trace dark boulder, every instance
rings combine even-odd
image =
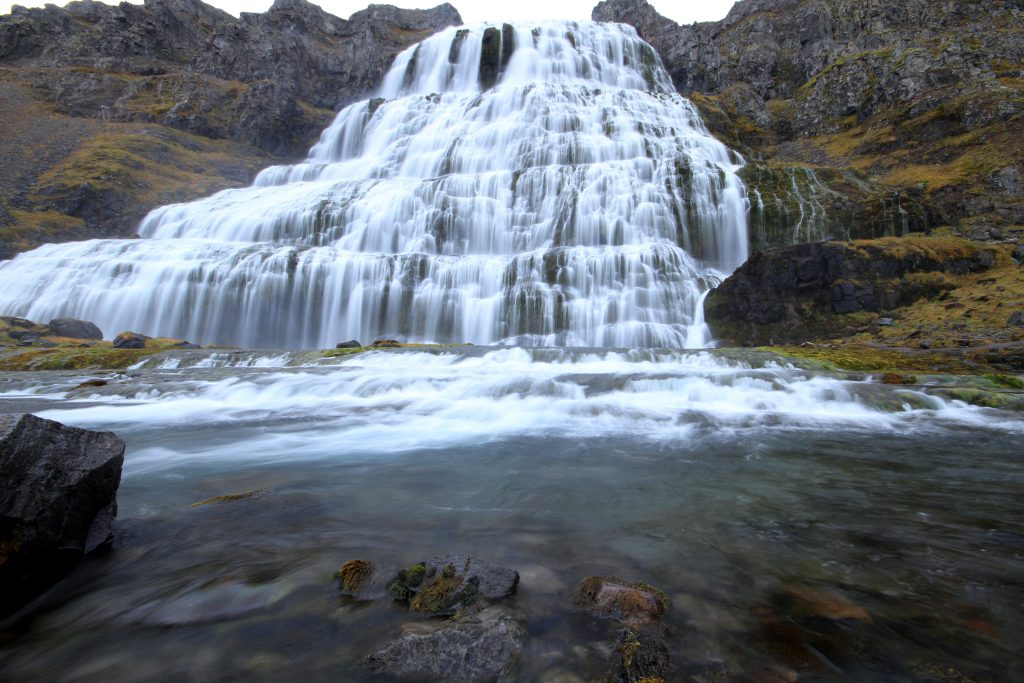
[[[357,348],[361,348],[362,346],[360,342],[356,340],[350,340],[345,342],[340,342],[336,344],[336,349]]]
[[[22,605],[64,575],[85,555],[108,545],[112,540],[112,522],[116,514],[116,493],[119,485],[125,444],[111,432],[96,432],[67,426],[28,414],[0,416],[0,613],[6,613]]]
[[[472,615],[453,619],[440,629],[405,633],[368,658],[367,663],[376,670],[401,678],[417,680],[441,680],[455,682],[515,681],[521,651],[527,635],[526,626],[522,619],[499,608],[492,607]]]
[[[514,592],[519,582],[519,574],[514,570],[493,565],[465,555],[450,554],[433,558],[426,562],[416,564],[400,571],[387,585],[388,593],[397,600],[408,600],[411,610],[437,615],[452,615],[463,609],[508,596]]]
[[[1024,327],[1024,311],[1017,311],[1012,314],[1008,320],[1008,324],[1012,326],[1020,327]]]
[[[79,339],[90,339],[101,340],[103,337],[102,332],[96,325],[91,322],[78,320],[67,318],[60,318],[49,321],[48,325],[49,329],[53,336],[64,337]]]
[[[667,632],[664,621],[670,607],[670,601],[665,593],[652,585],[642,582],[628,582],[616,577],[591,576],[584,579],[574,595],[574,606],[594,617],[614,621],[617,627],[615,635],[616,643],[605,680],[615,683],[630,683],[643,680],[667,680],[671,671],[671,662],[666,642]]]
[[[129,331],[125,331],[117,335],[113,341],[113,347],[119,349],[138,349],[145,348],[147,342],[151,338],[144,335]]]

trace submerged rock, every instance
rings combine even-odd
[[[663,622],[671,604],[666,594],[655,587],[643,582],[629,583],[616,577],[591,576],[584,579],[574,595],[574,606],[595,617],[614,620],[621,626],[616,635],[616,647],[610,660],[607,681],[627,683],[664,680],[671,671],[671,662],[666,641],[666,630]]]
[[[368,580],[374,573],[375,569],[373,563],[366,560],[357,559],[345,562],[336,575],[342,591],[342,595],[356,596],[366,584]]]
[[[119,485],[125,444],[111,432],[97,432],[67,426],[29,414],[0,416],[0,614],[15,609],[63,576],[86,554],[108,545],[112,540],[112,522],[116,514],[116,493]]]
[[[524,620],[500,608],[492,607],[476,614],[451,620],[442,628],[426,633],[411,632],[400,636],[365,661],[376,670],[403,678],[441,680],[454,682],[511,681],[516,680],[516,671],[527,633]]]
[[[666,595],[656,588],[642,582],[630,584],[616,577],[591,576],[584,579],[573,598],[576,607],[594,616],[614,619],[625,624],[642,624],[658,622],[667,614],[670,604]]]
[[[48,327],[52,335],[60,337],[65,337],[77,339],[88,339],[101,340],[103,337],[102,332],[95,324],[91,322],[67,318],[61,318],[52,320],[48,323]]]
[[[433,558],[426,562],[413,565],[400,571],[387,585],[388,593],[397,600],[408,600],[410,609],[435,615],[450,615],[485,601],[496,600],[513,594],[519,581],[519,574],[514,570],[496,566],[466,555],[450,554]]]

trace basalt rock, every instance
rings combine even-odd
[[[1002,240],[1005,229],[1024,223],[1024,193],[1020,192],[1024,153],[1017,131],[1024,115],[1024,0],[962,1],[911,0],[897,4],[881,0],[739,0],[722,21],[680,25],[660,15],[646,0],[604,0],[592,11],[594,20],[628,22],[658,51],[679,92],[693,98],[711,131],[741,152],[761,170],[780,171],[782,177],[816,171],[819,180],[780,188],[772,173],[754,172],[748,182],[756,210],[760,200],[782,223],[768,225],[768,244],[755,232],[755,248],[814,240],[808,229],[823,238],[867,238],[950,225],[960,226],[969,237]]]
[[[91,322],[65,318],[51,320],[48,324],[51,335],[78,339],[90,339],[99,340],[103,339],[102,332],[95,324]]]
[[[113,341],[113,347],[119,349],[140,349],[145,348],[146,344],[150,337],[134,332],[126,331],[117,335]]]
[[[84,430],[26,414],[0,416],[0,614],[15,609],[64,575],[85,555],[109,545],[112,539],[112,522],[116,514],[116,493],[120,480],[125,444],[112,433]]]
[[[706,319],[717,339],[732,345],[757,345],[795,343],[816,339],[830,339],[844,332],[844,314],[889,311],[928,297],[936,297],[952,287],[942,273],[961,275],[984,271],[992,267],[995,260],[993,252],[965,240],[916,237],[850,243],[824,242],[776,248],[756,254],[708,296],[705,307]]]

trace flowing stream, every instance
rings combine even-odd
[[[1024,467],[1019,448],[1024,422],[1016,415],[942,399],[929,387],[908,388],[803,370],[758,352],[454,347],[370,352],[336,359],[300,352],[199,351],[156,357],[125,373],[106,373],[107,386],[81,388],[81,372],[16,373],[0,376],[0,411],[29,411],[70,424],[116,431],[128,444],[114,554],[89,561],[34,606],[23,634],[0,648],[0,675],[5,681],[368,680],[364,658],[418,618],[389,600],[356,604],[338,597],[332,576],[342,562],[357,557],[399,567],[444,552],[466,552],[521,571],[522,585],[508,605],[526,614],[530,636],[522,656],[520,681],[599,680],[611,651],[608,628],[572,609],[571,592],[587,574],[615,575],[656,584],[673,599],[668,643],[680,680],[763,680],[769,671],[797,671],[809,681],[1020,681],[1024,546]],[[870,614],[870,621],[790,623],[783,607],[788,590],[837,592]],[[191,507],[209,496],[261,490],[250,499]]]

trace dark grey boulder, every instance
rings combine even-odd
[[[102,332],[96,325],[91,322],[67,318],[53,319],[47,324],[50,331],[54,336],[81,339],[90,339],[101,340],[103,337]]]
[[[355,340],[350,340],[345,342],[340,342],[336,344],[336,349],[355,348],[361,348],[362,346],[359,341]]]
[[[1020,327],[1024,327],[1024,311],[1017,311],[1012,314],[1008,320],[1008,324],[1014,326]]]
[[[368,658],[367,663],[376,670],[401,678],[417,680],[441,680],[459,683],[505,681],[515,681],[522,648],[527,635],[526,625],[522,619],[498,607],[492,607],[472,615],[451,620],[441,628],[423,633],[411,632],[405,633]]]
[[[116,494],[120,481],[125,443],[112,433],[80,429],[28,414],[0,415],[0,615],[19,607],[67,573],[84,555],[109,545],[112,540],[112,522],[116,514]]]
[[[145,347],[147,341],[151,338],[141,334],[127,331],[119,334],[113,339],[113,347],[120,349],[140,349]]]

